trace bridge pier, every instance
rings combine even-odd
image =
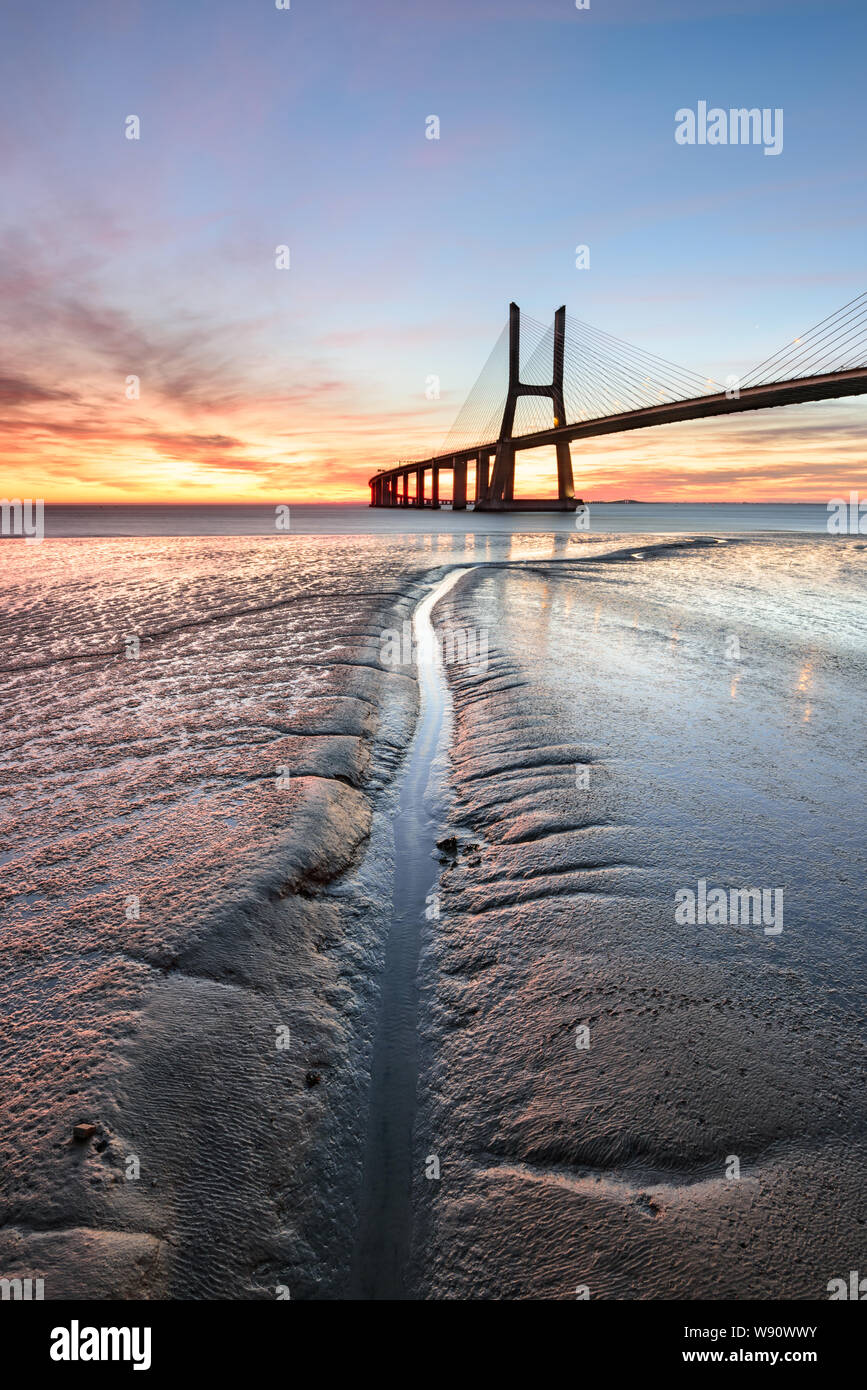
[[[514,502],[514,483],[516,451],[513,445],[508,451],[508,465],[506,471],[503,490],[503,500],[508,503]]]
[[[476,468],[475,502],[476,506],[487,499],[489,491],[489,466],[490,456],[487,451],[481,451],[477,457]]]
[[[497,444],[492,473],[483,509],[498,509],[506,497],[507,488],[511,478],[511,492],[513,498],[514,488],[514,475],[515,453],[507,439],[500,439]]]
[[[558,482],[558,497],[556,501],[532,500],[514,502],[514,474],[517,448],[513,435],[517,399],[522,395],[543,396],[552,400],[554,429],[566,424],[563,384],[565,344],[565,306],[561,306],[555,314],[554,329],[552,382],[550,386],[526,385],[520,381],[520,310],[513,302],[510,306],[509,339],[509,379],[507,395],[496,451],[493,474],[486,498],[478,504],[480,510],[574,510],[576,505],[569,442],[557,441],[556,447]]]
[[[563,385],[565,348],[565,305],[556,312],[554,324],[553,365],[552,396],[554,412],[554,423],[557,428],[566,423],[566,416]],[[558,483],[558,499],[561,504],[574,502],[574,482],[571,458],[571,448],[567,439],[556,443],[556,452]]]
[[[453,466],[453,510],[465,510],[467,503],[467,460],[456,461]]]
[[[549,441],[556,446],[558,490],[557,500],[514,500],[514,482],[516,453],[523,441],[513,437],[517,401],[520,395],[542,396],[552,400],[554,432],[566,426],[563,386],[565,343],[565,307],[558,308],[554,322],[553,365],[551,386],[526,385],[520,381],[520,309],[513,302],[510,306],[509,335],[509,378],[506,402],[492,463],[491,446],[479,447],[476,457],[475,503],[477,510],[574,510],[576,506],[569,440],[557,438]],[[440,509],[440,468],[450,468],[453,476],[452,505],[455,510],[467,509],[467,456],[445,456],[419,464],[398,464],[395,470],[371,481],[371,506],[426,506],[425,486],[427,468],[431,474],[430,506],[434,510]],[[413,470],[416,477],[416,498],[409,496],[409,475]]]
[[[574,501],[575,493],[570,444],[566,441],[557,442],[556,448],[558,483],[558,500],[562,502]]]

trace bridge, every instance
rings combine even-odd
[[[473,506],[480,511],[572,511],[582,503],[575,496],[570,444],[579,440],[671,423],[867,393],[867,290],[739,378],[729,377],[725,385],[694,373],[574,319],[567,326],[565,305],[557,310],[552,326],[524,317],[529,326],[529,351],[522,343],[522,316],[517,304],[511,303],[508,321],[439,454],[424,460],[404,460],[369,479],[372,507],[440,507],[440,473],[452,472],[452,508],[465,509],[468,503],[468,469],[475,465]],[[557,499],[514,499],[516,453],[552,445],[556,451],[558,490]]]

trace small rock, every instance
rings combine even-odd
[[[634,1204],[647,1215],[658,1215],[660,1211],[660,1207],[657,1201],[648,1193],[643,1191],[638,1193],[634,1199]]]
[[[315,1071],[307,1071],[305,1075],[305,1084],[309,1089],[317,1085],[321,1082],[321,1075]]]
[[[73,1139],[78,1142],[83,1143],[91,1139],[97,1133],[97,1126],[91,1123],[79,1123],[73,1127]]]

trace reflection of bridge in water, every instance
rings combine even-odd
[[[576,507],[570,446],[572,441],[664,424],[867,393],[867,291],[739,379],[730,378],[726,388],[575,320],[567,327],[565,306],[558,310],[550,327],[528,319],[533,345],[522,354],[520,309],[512,303],[509,319],[487,363],[460,412],[440,454],[422,461],[402,461],[370,478],[371,506],[440,507],[440,472],[451,471],[453,508],[466,508],[468,465],[475,463],[474,505],[477,510],[572,510]],[[547,446],[556,448],[558,499],[518,500],[513,496],[516,452]],[[526,407],[517,432],[516,420],[521,404]],[[507,387],[503,388],[506,351],[508,355]]]

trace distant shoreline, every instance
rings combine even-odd
[[[45,502],[46,512],[111,512],[145,512],[156,509],[178,512],[213,512],[261,507],[270,510],[279,505],[294,507],[327,507],[331,509],[370,509],[366,500],[360,498],[355,502],[302,502],[276,498],[247,502],[141,502]],[[584,498],[585,506],[608,507],[827,507],[828,497],[815,500],[804,499],[794,502],[773,499],[756,502],[740,498],[704,499],[699,502],[676,502],[662,498]]]

